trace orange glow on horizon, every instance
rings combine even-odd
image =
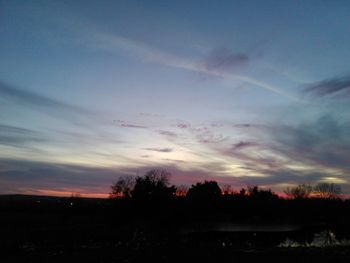
[[[28,192],[24,194],[35,195],[51,196],[64,197],[70,197],[75,195],[79,195],[79,197],[85,198],[108,198],[110,194],[106,193],[92,193],[76,191],[75,192],[73,188],[71,191],[65,190],[60,190],[41,189],[33,193],[33,192],[28,191],[30,192]]]

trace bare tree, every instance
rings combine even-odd
[[[300,184],[294,187],[287,187],[285,191],[284,189],[284,192],[287,196],[288,197],[292,199],[305,199],[309,197],[312,192],[312,186],[307,184]]]
[[[111,186],[111,193],[109,194],[110,198],[122,198],[129,197],[131,196],[131,192],[135,184],[135,181],[133,177],[129,176],[123,176],[119,178],[116,183]]]
[[[314,192],[316,195],[316,196],[320,198],[333,199],[339,198],[341,193],[341,187],[336,185],[333,183],[318,183],[314,188]]]

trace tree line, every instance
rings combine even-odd
[[[127,176],[120,177],[111,187],[110,198],[114,199],[118,198],[140,200],[160,200],[158,199],[168,200],[177,197],[197,201],[213,200],[228,196],[232,196],[265,200],[274,200],[282,198],[270,189],[265,189],[255,185],[248,186],[237,191],[232,190],[231,185],[225,185],[221,187],[216,181],[212,180],[202,182],[198,182],[188,187],[184,185],[176,186],[170,184],[170,173],[164,170],[159,170],[155,169],[147,172],[142,176],[137,177]],[[337,199],[341,197],[341,187],[332,183],[326,183],[322,182],[313,186],[306,184],[301,184],[287,188],[283,191],[287,199],[306,199],[310,198]]]

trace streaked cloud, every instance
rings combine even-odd
[[[174,132],[165,130],[159,130],[158,133],[165,136],[170,137],[175,137],[179,136]]]
[[[223,71],[219,64],[219,60],[223,60],[226,68],[234,65],[242,64],[248,61],[248,57],[243,54],[236,54],[226,51],[221,54],[215,55],[209,55],[208,63],[203,63],[193,59],[177,55],[161,50],[141,41],[138,41],[127,37],[98,30],[94,25],[87,27],[81,28],[69,23],[72,31],[79,35],[80,43],[85,46],[94,49],[117,53],[123,52],[145,62],[149,62],[158,63],[166,66],[222,78],[228,81],[237,81],[275,93],[294,101],[299,101],[300,99],[295,95],[291,94],[281,87],[258,80],[254,77],[233,72]]]
[[[119,127],[130,128],[145,129],[149,127],[146,126],[137,124],[128,122],[129,121],[121,120],[115,120],[112,122],[118,124]]]
[[[319,82],[318,82],[307,87],[304,91],[308,94],[310,94],[321,97],[335,95],[340,95],[340,93],[344,94],[347,98],[350,93],[350,75],[347,76],[330,79]]]
[[[92,118],[97,116],[97,114],[87,109],[77,106],[73,105],[36,93],[32,91],[21,89],[9,84],[0,81],[0,94],[2,98],[6,99],[6,101],[11,101],[16,104],[30,108],[44,113],[63,118],[84,117]]]
[[[45,142],[46,140],[43,136],[43,135],[38,132],[34,131],[33,130],[20,127],[12,126],[10,125],[0,124],[0,145],[4,145],[16,147],[23,147],[28,144],[31,143]]]
[[[259,144],[255,142],[243,141],[236,143],[233,145],[233,150],[241,150],[246,148],[255,147],[253,146],[258,146]]]

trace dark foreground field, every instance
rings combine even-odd
[[[274,248],[251,250],[227,249],[216,249],[188,248],[177,246],[173,247],[146,249],[141,249],[137,251],[131,250],[127,251],[109,247],[80,249],[54,250],[49,250],[22,252],[10,255],[7,253],[1,257],[1,262],[53,262],[126,262],[345,262],[349,262],[350,256],[350,252],[349,248],[279,248]]]
[[[346,213],[329,216],[321,216],[325,211],[308,220],[299,216],[282,215],[277,218],[267,214],[242,212],[245,209],[222,213],[212,208],[197,207],[181,202],[165,207],[148,207],[138,204],[112,203],[108,200],[37,197],[17,197],[2,197],[0,204],[1,209],[0,222],[0,262],[177,262],[181,261],[202,262],[350,262],[350,248],[348,244],[349,230]],[[278,204],[268,204],[278,211]],[[250,209],[255,207],[250,203]],[[267,213],[270,208],[266,207]]]

